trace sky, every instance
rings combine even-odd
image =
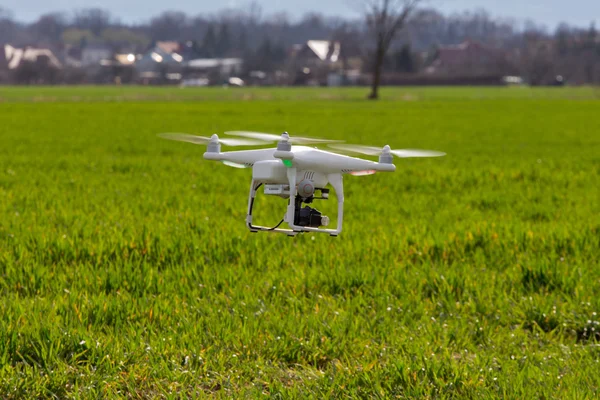
[[[31,22],[44,13],[56,11],[70,12],[77,8],[99,7],[107,10],[124,22],[144,22],[166,10],[182,11],[193,15],[216,12],[226,7],[240,7],[248,4],[250,0],[121,0],[2,0],[0,8],[9,10],[18,21]],[[552,29],[562,22],[583,27],[589,26],[592,21],[600,23],[600,0],[439,0],[427,0],[426,4],[435,8],[446,14],[468,10],[486,9],[493,17],[514,18],[518,21],[529,19]],[[255,0],[263,8],[263,14],[267,15],[282,11],[287,12],[292,18],[310,11],[318,11],[329,16],[356,17],[360,14],[350,4],[361,0]]]

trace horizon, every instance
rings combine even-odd
[[[58,0],[50,4],[37,0],[22,1],[14,0],[5,0],[5,4],[1,9],[9,12],[14,19],[23,23],[35,22],[41,15],[53,12],[59,12],[70,16],[77,10],[85,8],[100,8],[110,12],[111,16],[122,23],[133,24],[148,22],[152,18],[166,11],[180,11],[192,16],[203,14],[217,14],[228,9],[245,9],[252,1],[228,0],[218,5],[214,2],[193,2],[189,0],[170,1],[170,7],[163,7],[163,4],[155,1],[136,0],[130,1],[125,5],[115,0],[108,0],[101,3],[88,0]],[[590,15],[600,15],[600,3],[592,0],[575,0],[581,7],[573,6],[574,1],[567,4],[558,0],[545,0],[546,4],[534,3],[523,4],[518,0],[507,0],[502,3],[495,3],[482,6],[480,0],[468,0],[436,1],[425,1],[424,7],[435,9],[445,15],[459,14],[484,10],[493,18],[503,20],[511,20],[520,25],[529,20],[546,29],[554,30],[562,23],[582,28],[588,27],[593,23],[597,23],[598,18],[589,18]],[[279,0],[254,1],[261,6],[263,16],[267,17],[282,12],[288,14],[291,19],[295,20],[310,12],[320,13],[327,17],[358,18],[360,14],[355,7],[351,7],[352,0],[330,0],[325,4],[318,0],[304,0],[301,5],[296,2],[282,6]],[[141,8],[144,12],[140,13]]]

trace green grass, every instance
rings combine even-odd
[[[364,89],[312,89],[26,88],[0,88],[0,398],[157,398],[217,397],[350,398],[453,398],[594,398],[600,395],[600,105],[598,89],[417,88],[385,89],[382,102],[366,102]],[[397,173],[345,178],[346,202],[344,231],[338,239],[322,235],[285,236],[249,233],[244,224],[250,172],[202,160],[203,147],[157,139],[156,133],[175,130],[206,134],[238,129],[297,133],[367,144],[444,150],[447,158],[397,161]],[[261,198],[258,217],[266,224],[277,223],[284,211],[283,200]],[[335,201],[317,204],[327,213],[334,211]]]
[[[79,102],[83,101],[94,102],[171,101],[242,100],[246,101],[259,100],[301,100],[305,101],[324,100],[347,100],[364,101],[367,88],[330,88],[323,90],[302,87],[286,88],[262,88],[250,87],[242,90],[235,88],[226,89],[218,87],[196,88],[188,88],[125,86],[120,87],[108,86],[82,86],[75,89],[71,86],[55,87],[26,86],[5,88],[0,87],[0,102]],[[381,93],[383,99],[391,101],[446,100],[454,101],[461,100],[480,100],[519,99],[596,100],[600,99],[600,87],[583,87],[575,89],[549,88],[539,88],[534,90],[516,87],[509,88],[481,87],[476,89],[459,87],[407,87],[400,90],[384,88]]]

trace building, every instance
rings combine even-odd
[[[300,85],[326,85],[332,81],[331,74],[340,74],[344,69],[344,63],[341,43],[337,41],[317,40],[310,40],[305,43],[294,45],[291,50],[290,59],[290,64],[288,68],[292,74],[293,84]]]
[[[147,84],[156,83],[177,83],[181,81],[183,69],[183,56],[180,54],[182,47],[178,42],[168,41],[158,41],[153,45],[136,61],[135,66],[138,79],[141,83]]]
[[[357,79],[363,67],[363,58],[358,46],[349,42],[332,41],[324,40],[310,40],[305,43],[294,45],[291,49],[287,68],[291,83],[296,85],[329,86],[337,86],[357,84]]]
[[[85,67],[97,65],[103,60],[110,59],[112,58],[114,51],[110,46],[103,44],[86,44],[81,50],[81,58],[80,60],[81,66]]]
[[[242,59],[238,58],[199,58],[185,62],[184,64],[186,75],[203,76],[209,76],[218,77],[218,79],[223,79],[238,76],[242,74],[244,64]]]
[[[50,49],[32,47],[16,48],[7,44],[3,48],[2,66],[0,66],[0,79],[17,83],[55,83],[62,68],[62,64]]]
[[[8,44],[4,46],[4,58],[6,62],[7,69],[12,70],[18,69],[22,64],[27,62],[34,63],[43,63],[51,68],[60,69],[62,65],[52,51],[48,49],[31,47],[19,48],[15,48]]]
[[[293,57],[299,62],[305,64],[306,67],[317,67],[333,65],[341,61],[341,44],[337,41],[315,40],[310,40],[303,44],[293,46]]]

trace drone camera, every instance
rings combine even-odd
[[[294,224],[300,226],[315,228],[318,228],[322,226],[328,226],[330,221],[328,217],[323,215],[319,210],[312,208],[306,205],[302,208],[303,198],[297,195],[295,203],[295,213]],[[312,198],[305,201],[307,202],[311,202]]]
[[[303,207],[296,214],[296,219],[295,224],[299,226],[305,226],[309,227],[318,228],[322,226],[327,226],[329,223],[329,218],[321,214],[321,212],[315,209],[308,206]]]

